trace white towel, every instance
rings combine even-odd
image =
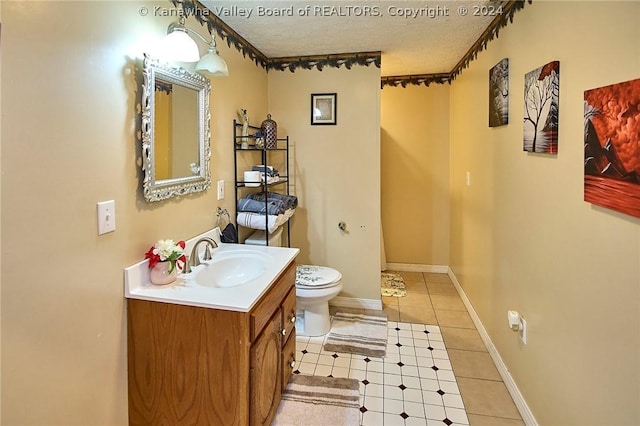
[[[246,212],[239,212],[237,216],[237,225],[260,230],[265,230],[268,225],[268,232],[272,233],[280,226],[286,222],[294,213],[294,209],[287,209],[284,214],[276,215],[267,215],[265,221],[265,215],[256,213]]]

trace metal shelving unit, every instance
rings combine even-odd
[[[267,148],[266,142],[262,148],[256,145],[256,132],[261,131],[260,127],[248,125],[250,135],[244,137],[241,133],[243,124],[234,119],[233,122],[233,129],[235,192],[235,203],[234,210],[237,223],[238,206],[237,202],[243,191],[249,192],[258,190],[265,193],[274,192],[290,195],[289,166],[289,137],[281,138],[277,138],[277,146],[274,148]],[[238,162],[239,156],[250,153],[256,153],[260,152],[261,163],[265,168],[273,163],[272,158],[276,155],[284,156],[281,162],[285,165],[284,170],[279,170],[279,181],[271,183],[264,182],[244,181],[244,170],[239,170]],[[290,248],[290,219],[280,226],[286,226],[286,245]],[[265,214],[265,244],[268,245],[270,236],[268,222],[268,216]],[[241,148],[241,142],[246,138],[249,147],[245,149]],[[265,212],[267,212],[268,200],[265,196]],[[237,224],[239,232],[242,225]],[[247,185],[260,183],[256,186]]]

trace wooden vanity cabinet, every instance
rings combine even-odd
[[[128,366],[129,424],[136,425],[269,425],[278,408],[282,393],[290,377],[295,349],[295,262],[292,262],[250,312],[239,312],[133,299],[128,299]]]

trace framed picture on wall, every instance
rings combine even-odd
[[[559,61],[554,61],[525,74],[524,97],[524,123],[523,150],[528,152],[552,154],[557,155],[558,151],[559,105]]]
[[[584,201],[610,209],[636,217],[640,217],[640,78],[584,91]]]
[[[320,94],[311,94],[311,125],[337,125],[337,93],[322,93]]]
[[[504,58],[489,70],[489,127],[498,127],[508,124],[509,116],[509,65],[508,58]]]

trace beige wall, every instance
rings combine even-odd
[[[583,91],[589,89],[637,78],[640,72],[640,2],[579,2],[538,2],[527,6],[476,61],[457,78],[451,87],[451,266],[539,423],[545,425],[622,425],[640,424],[640,220],[583,202]],[[526,154],[522,150],[524,74],[550,61],[560,60],[559,154],[555,156]],[[510,62],[510,125],[491,129],[487,127],[488,69],[507,56]],[[507,326],[506,310],[515,308],[528,320],[528,343],[525,347]],[[471,186],[465,186],[465,172],[471,171]]]
[[[1,236],[2,222],[2,211],[1,207],[2,201],[1,193],[2,195],[1,186],[2,181],[1,176],[2,175],[0,172],[0,254],[2,251],[2,240]],[[0,130],[2,127],[1,123],[2,121],[2,95],[1,97],[2,89],[2,77],[1,66],[2,62],[0,59]],[[1,398],[2,390],[2,365],[0,360],[0,424],[1,423],[2,403]],[[0,331],[2,328],[2,312],[1,308],[2,304],[1,302],[2,276],[0,273]],[[1,144],[2,136],[2,132],[0,132],[0,165],[2,161],[2,153],[1,155],[2,147],[2,142]],[[2,7],[0,7],[0,41],[1,37],[2,13]],[[1,331],[0,334],[0,359],[2,359],[1,342]],[[2,268],[2,256],[0,256],[0,272]],[[1,52],[1,46],[0,49]]]
[[[449,85],[436,84],[430,86],[384,87],[381,94],[381,175],[382,221],[387,262],[426,265],[449,265]]]
[[[219,203],[213,188],[204,193],[152,204],[145,202],[140,191],[140,151],[135,134],[135,101],[138,88],[129,54],[163,37],[171,20],[138,13],[143,4],[152,11],[155,3],[127,2],[4,2],[0,3],[2,18],[2,144],[2,206],[12,206],[2,211],[2,410],[2,424],[127,425],[126,334],[125,301],[123,295],[123,268],[142,259],[145,251],[159,238],[188,238],[215,226],[215,207],[233,207],[232,121],[241,105],[263,116],[267,109],[266,72],[221,41],[218,46],[229,66],[230,77],[212,81],[212,181],[225,178],[227,197]],[[96,202],[115,199],[117,231],[101,236],[97,236]],[[205,32],[192,18],[187,23]]]
[[[357,66],[350,69],[298,70],[294,73],[273,71],[269,72],[269,110],[278,124],[279,134],[292,136],[291,156],[294,160],[292,170],[295,178],[292,192],[299,197],[299,206],[292,220],[292,245],[301,248],[300,261],[333,267],[342,272],[344,288],[341,296],[380,300],[379,282],[380,258],[380,68]],[[310,93],[330,93],[337,92],[337,126],[310,126]],[[348,233],[342,233],[337,227],[341,220],[348,225]]]

